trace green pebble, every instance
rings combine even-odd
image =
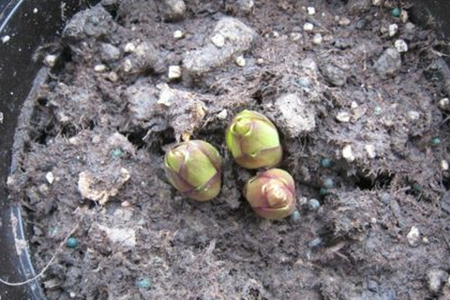
[[[146,289],[150,288],[151,284],[150,280],[146,278],[142,278],[138,280],[137,280],[135,284],[136,284],[136,287]]]
[[[328,189],[324,188],[320,188],[319,193],[321,196],[325,196],[325,195],[329,194],[329,193]]]
[[[332,165],[333,161],[331,159],[327,158],[323,158],[322,160],[321,158],[320,165],[324,168],[330,168]]]
[[[396,7],[391,10],[391,15],[394,17],[399,17],[401,14],[401,9],[398,7]]]
[[[112,153],[113,157],[118,158],[121,156],[122,156],[123,152],[122,153],[121,149],[115,148],[117,149],[114,149]]]
[[[74,237],[69,237],[71,238],[68,238],[66,242],[66,246],[71,249],[72,249],[76,248],[79,244],[79,243],[78,239]]]
[[[323,187],[328,188],[326,189],[330,189],[334,188],[334,183],[333,179],[329,178],[325,178],[323,181]]]
[[[440,138],[438,137],[436,137],[431,140],[431,144],[436,146],[440,144],[441,142]]]
[[[296,210],[292,213],[291,217],[291,220],[294,221],[294,222],[299,220],[301,216],[298,210]]]

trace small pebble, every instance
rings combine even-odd
[[[124,72],[126,72],[127,73],[131,71],[133,66],[131,61],[130,59],[126,59],[123,64],[123,68]]]
[[[119,80],[119,77],[117,73],[115,72],[109,72],[107,76],[110,81],[115,83],[116,82]]]
[[[421,240],[420,236],[420,232],[417,226],[412,226],[408,234],[407,235],[407,239],[410,246],[414,247],[418,246]]]
[[[345,17],[341,18],[339,21],[339,25],[342,26],[347,26],[351,24],[351,20],[349,18]]]
[[[307,13],[310,15],[315,15],[316,11],[314,7],[307,7]]]
[[[441,141],[439,137],[436,137],[432,139],[431,142],[432,145],[436,146],[440,145]]]
[[[147,289],[150,288],[151,284],[150,280],[146,278],[143,278],[136,281],[136,287],[139,288]]]
[[[319,191],[319,195],[324,196],[329,194],[329,191],[325,188],[320,188]]]
[[[243,56],[239,56],[235,58],[235,62],[238,66],[243,67],[246,65],[246,61],[244,57]]]
[[[368,157],[372,159],[376,157],[375,147],[373,145],[369,144],[367,144],[366,146],[365,144],[365,149]]]
[[[352,146],[350,145],[348,145],[343,148],[342,153],[343,158],[347,160],[349,162],[353,162],[355,159],[355,157],[352,150]]]
[[[264,59],[262,58],[258,58],[256,61],[257,64],[260,65],[264,64]]]
[[[299,220],[300,220],[301,215],[300,214],[298,210],[294,210],[294,211],[291,216],[291,220],[295,222]]]
[[[383,109],[379,106],[376,106],[374,109],[374,113],[377,115],[381,114],[382,110]]]
[[[79,244],[78,239],[74,237],[71,237],[67,239],[66,243],[66,247],[71,248],[69,249],[73,249],[76,248]]]
[[[10,36],[8,35],[6,35],[1,38],[1,39],[4,44],[10,41]]]
[[[221,48],[225,45],[225,40],[223,36],[224,35],[219,34],[215,34],[211,39],[212,42],[216,47]]]
[[[130,42],[128,43],[124,46],[124,52],[126,53],[130,53],[134,52],[136,48],[134,44]]]
[[[184,37],[184,33],[180,30],[176,30],[175,32],[174,30],[173,37],[176,39],[180,39]]]
[[[406,42],[402,39],[399,39],[395,41],[394,44],[395,47],[399,53],[403,53],[408,51],[408,46]]]
[[[312,42],[314,43],[312,44],[318,45],[322,43],[323,39],[322,35],[320,33],[316,33],[313,38]]]
[[[311,210],[318,210],[320,207],[320,202],[316,199],[313,198],[308,201],[308,205]]]
[[[38,9],[36,8],[34,8],[33,11],[34,14],[38,13]]]
[[[409,120],[414,121],[419,119],[420,117],[420,113],[416,111],[410,111],[409,110],[408,115]]]
[[[439,108],[444,109],[442,110],[446,110],[450,108],[450,100],[448,98],[444,98],[439,101]]]
[[[406,10],[402,10],[401,15],[400,13],[400,18],[403,23],[407,23],[409,18],[408,13]]]
[[[372,0],[372,5],[376,6],[380,6],[382,1],[383,0]]]
[[[351,117],[349,113],[344,111],[340,111],[342,112],[338,112],[338,114],[336,116],[336,120],[340,121],[338,122],[346,123],[350,121]]]
[[[225,109],[223,110],[217,114],[217,119],[221,120],[225,120],[226,119],[228,114],[227,109]]]
[[[56,55],[47,55],[44,59],[44,64],[49,67],[54,67],[56,65],[57,57]]]
[[[401,15],[401,11],[403,11],[398,7],[396,7],[391,10],[391,15],[394,17],[399,17]]]
[[[174,66],[169,66],[168,73],[168,78],[171,80],[178,79],[182,77],[182,73],[181,68],[180,66],[172,65]]]
[[[442,171],[446,171],[449,170],[449,163],[445,160],[441,160],[440,163],[440,168]]]
[[[123,153],[121,149],[117,148],[112,151],[112,155],[114,158],[118,158],[122,156]]]
[[[49,189],[48,185],[44,184],[40,184],[42,185],[39,185],[38,190],[43,194],[47,194],[49,190]]]
[[[302,35],[300,33],[296,32],[293,32],[289,34],[289,37],[291,41],[297,41],[301,39]]]
[[[274,38],[278,38],[280,35],[277,31],[273,31],[272,33],[272,37]]]
[[[330,168],[332,166],[333,162],[330,158],[323,158],[322,160],[321,158],[320,165],[324,168]]]
[[[69,293],[70,298],[75,298],[77,296],[75,292],[73,292],[73,291]]]
[[[356,101],[352,101],[351,105],[351,109],[355,109],[359,107],[358,103]]]
[[[105,67],[107,66],[103,64],[99,64],[94,66],[94,71],[99,73],[104,72],[105,72],[107,67]]]
[[[398,30],[398,25],[396,24],[390,24],[388,30],[390,38],[391,37],[392,37],[397,34]]]
[[[130,207],[132,205],[129,201],[125,200],[126,201],[121,202],[121,207],[125,207],[123,208]]]
[[[328,188],[326,189],[330,189],[334,188],[334,183],[333,179],[329,178],[325,178],[323,181],[323,187]]]
[[[322,239],[319,237],[318,237],[314,239],[309,242],[308,245],[309,248],[313,248],[317,247],[322,243]]]
[[[45,177],[48,183],[51,184],[54,182],[54,176],[52,172],[48,172]]]
[[[312,32],[314,28],[314,25],[311,23],[308,22],[303,25],[303,30],[306,32]]]

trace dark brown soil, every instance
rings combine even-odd
[[[450,77],[440,55],[442,44],[429,29],[422,29],[391,15],[394,2],[375,7],[370,1],[259,1],[249,10],[250,1],[186,1],[186,11],[179,14],[170,10],[169,1],[121,0],[107,1],[77,15],[68,25],[59,44],[51,51],[58,57],[55,67],[44,69],[48,77],[26,106],[32,108],[32,115],[19,126],[17,138],[24,143],[14,156],[20,167],[9,179],[10,191],[27,212],[33,234],[28,238],[37,270],[44,267],[70,232],[80,241],[75,249],[65,248],[41,280],[49,299],[384,299],[450,299],[450,260],[449,241],[450,185],[448,168],[450,131],[446,105],[438,102],[447,96]],[[252,174],[233,163],[224,146],[224,130],[234,114],[246,108],[269,115],[282,133],[285,158],[282,167],[295,177],[300,217],[271,222],[257,217],[242,197],[241,188]],[[223,185],[220,197],[208,203],[198,203],[179,195],[166,181],[161,165],[166,147],[186,137],[210,141],[224,155]],[[243,22],[238,40],[217,48],[210,41],[217,24],[227,16]],[[182,65],[182,80],[169,80],[167,74],[170,65]],[[400,38],[408,44],[408,52],[398,53],[393,44]],[[209,63],[189,70],[190,59]],[[399,31],[390,38],[388,27],[397,23]],[[243,53],[246,64],[238,67],[234,60]],[[302,29],[306,21],[315,25],[311,33]],[[184,37],[176,40],[172,33],[182,29]],[[304,7],[314,6],[316,13],[310,16]],[[286,94],[294,94],[294,101],[283,102]],[[332,160],[331,166],[323,166],[324,158]]]

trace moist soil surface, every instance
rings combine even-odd
[[[23,206],[31,232],[29,239],[36,270],[41,270],[56,252],[57,258],[40,280],[49,299],[450,299],[449,213],[450,209],[448,100],[449,72],[442,59],[446,46],[433,35],[432,26],[420,27],[410,22],[409,7],[396,2],[370,1],[185,1],[104,0],[96,6],[88,7],[69,21],[59,42],[45,46],[37,56],[44,60],[43,79],[26,103],[17,133],[13,171],[8,181],[11,196]],[[257,216],[242,196],[242,186],[255,173],[236,166],[224,144],[224,131],[234,115],[247,108],[265,114],[275,123],[281,135],[284,157],[281,167],[295,178],[298,213],[280,221],[268,221]],[[222,193],[215,199],[203,204],[180,195],[166,180],[162,164],[165,151],[176,142],[189,139],[206,140],[218,148],[224,159]],[[79,244],[71,248],[63,244],[68,237],[75,237]],[[400,17],[392,9],[400,6]]]

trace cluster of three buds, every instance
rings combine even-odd
[[[221,173],[222,159],[218,151],[209,143],[199,140],[193,140],[177,144],[166,153],[165,160],[165,169],[168,180],[177,190],[189,197],[198,201],[207,201],[212,199],[220,193],[221,185]],[[282,151],[278,131],[272,122],[262,114],[252,111],[245,110],[235,116],[226,131],[226,143],[236,163],[242,167],[249,169],[268,168],[278,165],[282,158]],[[244,188],[244,196],[257,214],[268,219],[280,219],[292,214],[295,208],[295,185],[292,176],[284,170],[273,168],[258,174],[247,182]]]

